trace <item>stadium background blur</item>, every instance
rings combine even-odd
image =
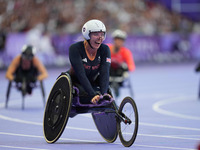
[[[83,39],[81,35],[81,28],[84,23],[91,19],[98,19],[104,22],[107,28],[107,37],[104,43],[108,43],[112,42],[111,33],[116,29],[124,29],[128,34],[128,38],[125,45],[132,51],[136,64],[149,63],[159,63],[157,64],[169,63],[198,62],[200,59],[200,0],[124,0],[126,1],[118,0],[0,0],[0,69],[5,69],[10,63],[13,58],[18,55],[21,49],[24,44],[33,44],[37,49],[37,55],[43,62],[47,66],[64,66],[69,63],[67,58],[68,54],[68,48],[70,44]]]

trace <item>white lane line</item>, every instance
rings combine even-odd
[[[194,128],[184,127],[176,126],[164,125],[160,124],[146,123],[140,122],[139,125],[148,126],[156,127],[165,128],[175,129],[184,130],[199,131],[200,131],[200,128]]]
[[[160,146],[156,146],[146,145],[142,145],[134,144],[135,146],[142,147],[153,148],[164,149],[171,150],[169,149],[174,150],[195,150],[197,149],[185,148],[172,147]]]
[[[149,126],[156,127],[167,128],[176,129],[185,130],[200,131],[200,129],[198,128],[192,128],[184,127],[174,126],[164,125],[158,124],[146,123],[140,122],[139,125]],[[30,121],[28,121],[24,120],[11,117],[3,116],[5,115],[0,115],[0,119],[2,119],[10,121],[19,123],[28,124],[41,126],[44,124],[42,123]],[[98,130],[94,129],[88,129],[73,127],[68,126],[65,128],[79,130],[84,130],[96,132]],[[82,115],[86,117],[88,115]],[[92,115],[88,116],[88,117],[92,117],[90,116]]]
[[[25,147],[23,147],[11,146],[5,145],[0,145],[0,147],[5,148],[14,149],[18,149],[31,150],[49,150],[47,149],[33,148]]]
[[[194,150],[196,149],[186,148],[170,147],[166,146],[159,146],[147,145],[133,144],[133,146],[152,148],[164,149],[179,150]],[[43,138],[43,136],[27,135],[23,134],[9,133],[4,132],[0,132],[0,134],[14,136],[28,137],[35,138]],[[69,141],[82,142],[97,143],[102,143],[101,141],[85,140],[77,139],[63,138],[59,138],[62,140]],[[116,143],[108,143],[110,144],[114,144],[121,145],[121,143],[114,142]],[[40,150],[44,150],[42,149],[37,149]]]
[[[43,123],[29,121],[18,119],[10,117],[4,116],[5,115],[0,115],[0,118],[6,120],[19,123],[28,124],[40,126],[43,126]],[[75,127],[66,126],[68,127],[65,128],[77,130],[82,130],[94,132],[97,132],[97,129],[87,129]]]
[[[0,118],[6,120],[14,122],[26,124],[37,125],[42,126],[42,123],[35,122],[29,121],[24,120],[11,117],[3,116],[5,115],[0,115]]]
[[[180,135],[168,135],[171,136],[184,137],[196,137],[200,138],[200,135],[194,134],[196,135],[192,134],[194,135],[189,134],[191,135],[182,135],[178,134]]]
[[[44,139],[44,136],[30,135],[22,134],[10,133],[4,132],[0,132],[0,134],[4,135],[15,136],[25,137],[36,138],[40,138]],[[97,141],[85,140],[78,139],[64,138],[58,138],[61,140],[73,141],[86,142],[99,142],[101,141]]]
[[[200,131],[200,128],[192,128],[188,127],[174,126],[167,125],[157,124],[149,123],[139,122],[139,127],[140,125],[147,126],[157,127],[164,128],[169,128],[174,129],[185,130]],[[92,118],[91,114],[81,114],[81,116],[85,117]]]
[[[193,138],[181,137],[169,135],[160,135],[146,134],[137,134],[141,136],[151,137],[164,138],[174,139],[185,140],[193,140],[200,141],[200,138]]]
[[[200,120],[200,117],[195,116],[185,115],[177,113],[171,111],[165,110],[161,108],[160,107],[164,105],[172,104],[177,102],[186,101],[191,101],[191,99],[189,99],[194,97],[176,97],[174,98],[168,99],[159,101],[153,104],[152,109],[157,112],[161,114],[167,115],[170,116],[177,117],[185,119],[198,120]]]
[[[166,138],[173,139],[188,140],[200,140],[200,138],[192,138],[176,137],[168,136],[164,135],[160,135],[146,134],[140,134],[138,133],[139,136],[144,136],[155,137]],[[27,124],[36,125],[42,126],[42,123],[33,122],[29,121],[22,120],[14,118],[12,118],[0,115],[0,118],[7,120],[16,122],[21,123]],[[65,128],[73,130],[86,131],[94,132],[98,132],[97,129],[90,129],[84,128],[72,127],[68,126]],[[200,132],[200,129],[199,130]]]

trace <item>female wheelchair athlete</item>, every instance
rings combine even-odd
[[[78,88],[72,85],[71,79],[69,73],[62,73],[57,79],[55,83],[52,88],[47,101],[44,114],[43,127],[44,136],[47,143],[53,143],[57,141],[63,132],[67,123],[69,117],[72,118],[79,114],[86,113],[91,113],[95,124],[98,130],[101,135],[107,142],[112,143],[116,140],[118,133],[120,140],[125,147],[130,147],[134,142],[136,138],[138,129],[138,114],[137,107],[134,101],[131,97],[125,97],[121,103],[119,107],[115,104],[114,99],[107,96],[101,96],[101,98],[97,104],[81,104],[79,101],[79,92]]]

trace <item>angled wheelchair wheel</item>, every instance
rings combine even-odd
[[[11,88],[12,84],[12,81],[9,81],[8,87],[7,90],[6,97],[5,108],[9,107],[8,106],[8,104],[10,93]]]
[[[27,79],[23,78],[22,83],[22,92],[21,90],[22,94],[22,110],[24,110],[25,100],[25,95],[27,94],[27,90],[26,83],[27,85],[26,80]]]
[[[119,121],[117,123],[120,140],[125,147],[130,147],[134,142],[136,138],[138,129],[138,120],[139,122],[138,116],[138,112],[137,107],[134,101],[131,97],[125,97],[121,103],[119,108],[118,112],[124,119],[124,121],[117,120]]]
[[[45,101],[45,92],[44,88],[43,81],[40,81],[40,85],[43,99],[44,107],[45,105],[46,102]]]
[[[117,124],[115,116],[115,113],[92,113],[92,116],[97,129],[102,137],[103,137],[103,139],[109,143],[113,143],[116,139],[118,135],[117,128]]]
[[[56,81],[50,93],[46,104],[44,116],[43,125],[43,130],[45,138],[45,139],[47,142],[48,143],[53,143],[57,141],[63,132],[67,123],[69,116],[71,106],[72,96],[72,88],[70,76],[67,74],[61,74]]]

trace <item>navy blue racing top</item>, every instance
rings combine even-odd
[[[85,51],[84,43],[85,42],[81,41],[71,45],[69,49],[69,57],[71,64],[70,74],[73,78],[77,78],[77,80],[88,94],[91,98],[96,95],[97,95],[96,91],[94,90],[92,86],[98,75],[99,77],[99,85],[101,94],[106,94],[109,86],[109,72],[110,68],[111,60],[110,50],[108,46],[104,44],[101,44],[101,45],[97,51],[97,52],[96,56],[94,60],[90,60],[87,56],[86,52]]]

